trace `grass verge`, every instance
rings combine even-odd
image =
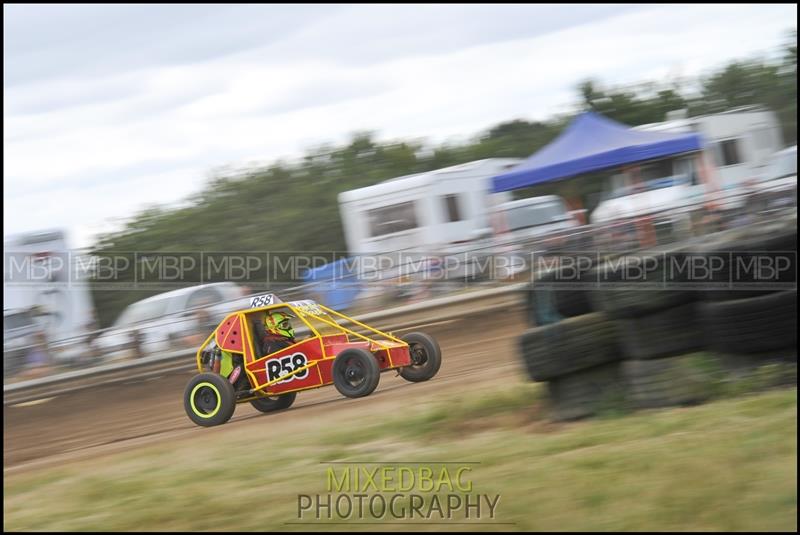
[[[458,511],[451,520],[414,518],[415,530],[471,529],[476,530],[797,530],[797,388],[721,400],[698,407],[641,412],[608,419],[562,424],[549,423],[540,412],[541,385],[523,384],[507,391],[481,395],[462,394],[428,407],[415,407],[406,414],[379,418],[364,413],[364,421],[314,422],[290,435],[277,434],[267,426],[231,427],[229,432],[195,433],[191,438],[50,469],[8,476],[4,481],[4,530],[147,530],[319,530],[316,524],[292,524],[299,521],[316,521],[313,517],[298,518],[298,495],[328,495],[327,471],[332,463],[471,462],[469,476],[473,494],[500,495],[494,518],[468,519]],[[342,518],[322,522],[324,528],[341,531],[409,529],[409,524],[388,517],[361,519],[378,524],[333,524]],[[430,504],[433,494],[416,491]]]

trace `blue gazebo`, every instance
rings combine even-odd
[[[493,178],[491,191],[498,192],[512,190],[567,178],[586,173],[664,157],[682,153],[701,151],[703,147],[701,135],[693,133],[669,133],[637,131],[627,126],[592,112],[585,112],[577,117],[560,136],[508,172]]]

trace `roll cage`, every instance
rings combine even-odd
[[[249,394],[253,396],[238,401],[246,401],[264,395],[276,394],[269,388],[297,377],[307,377],[312,369],[324,363],[329,370],[332,359],[336,358],[335,349],[354,342],[366,343],[368,350],[377,354],[385,352],[386,368],[395,368],[392,356],[397,348],[408,348],[408,344],[391,334],[378,330],[343,314],[311,300],[285,302],[276,302],[263,306],[256,306],[229,314],[207,338],[196,354],[198,370],[203,373],[203,353],[213,340],[221,350],[241,354],[251,387]],[[302,323],[302,328],[295,324],[296,339],[306,335],[291,346],[265,355],[260,355],[254,336],[253,321],[263,321],[264,314],[276,310],[289,313]],[[275,378],[263,377],[261,364],[282,354],[287,356],[296,350],[303,350],[309,357],[304,365],[288,369]],[[280,388],[281,393],[315,388],[325,383],[322,372],[318,372],[319,381],[299,388]]]

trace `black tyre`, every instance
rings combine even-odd
[[[558,313],[565,317],[573,317],[590,313],[594,310],[589,297],[591,291],[583,289],[574,289],[572,290],[561,290],[555,292],[555,302]]]
[[[671,249],[646,251],[631,254],[603,263],[596,270],[596,289],[590,296],[596,310],[603,311],[615,318],[631,318],[673,307],[695,300],[697,295],[694,291],[678,287],[682,281],[676,274],[675,266],[684,263],[686,253]]]
[[[615,411],[619,412],[627,410],[626,387],[621,371],[619,362],[613,362],[580,371],[553,379],[548,383],[548,389],[550,400],[550,415],[553,420],[572,420],[587,417],[601,413]]]
[[[441,350],[436,340],[432,337],[424,333],[418,332],[405,334],[401,339],[408,344],[412,360],[412,365],[401,368],[399,374],[406,380],[412,382],[421,382],[426,381],[434,377],[440,368],[441,364]]]
[[[680,306],[656,312],[637,318],[617,320],[620,334],[620,344],[627,359],[651,359],[684,354],[704,347],[703,333],[696,314],[696,303],[689,303]]]
[[[545,381],[581,370],[621,359],[621,355],[617,346],[616,327],[603,313],[594,313],[568,319],[542,327],[530,329],[520,337],[520,348],[529,376],[535,381]]]
[[[532,327],[549,325],[560,321],[564,318],[557,312],[555,304],[554,291],[535,284],[530,284],[525,292],[526,306],[528,325]]]
[[[573,253],[565,253],[559,257],[559,266],[537,274],[537,278],[533,285],[535,291],[540,295],[550,291],[549,300],[560,317],[573,317],[587,314],[593,311],[589,296],[591,292],[589,288],[594,278],[592,267],[594,259],[591,255],[577,255]],[[545,325],[545,321],[538,324]]]
[[[216,426],[226,422],[232,417],[236,405],[234,388],[227,379],[218,374],[212,373],[201,373],[192,378],[187,385],[184,394],[184,407],[188,416],[195,424],[206,427]]]
[[[708,347],[717,352],[739,354],[758,353],[796,347],[797,339],[797,294],[796,289],[743,299],[724,301],[700,303],[699,313],[705,330]]]
[[[251,405],[260,412],[267,413],[289,408],[295,400],[296,396],[296,392],[292,392],[290,393],[274,396],[258,398],[250,401]]]
[[[372,393],[378,385],[380,377],[380,369],[374,355],[363,349],[356,348],[345,350],[336,357],[333,366],[333,378],[335,387],[344,396],[352,398],[364,397]]]
[[[708,301],[736,300],[768,294],[776,291],[775,286],[763,284],[757,277],[757,270],[745,269],[761,256],[767,254],[786,253],[787,257],[793,259],[797,250],[797,238],[796,217],[764,222],[742,229],[735,229],[721,233],[701,251],[709,260],[717,263],[720,268],[713,271],[708,289],[702,293],[702,299]],[[788,285],[795,282],[796,264],[793,269],[786,270],[776,282]]]
[[[623,361],[622,367],[629,389],[629,396],[635,408],[653,408],[697,404],[709,398],[714,391],[715,372],[709,368],[704,356],[700,355],[685,355],[681,356],[651,360],[639,360]]]

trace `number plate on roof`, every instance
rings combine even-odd
[[[250,298],[250,308],[255,308],[267,306],[276,303],[280,301],[273,294],[265,294],[257,296]]]

